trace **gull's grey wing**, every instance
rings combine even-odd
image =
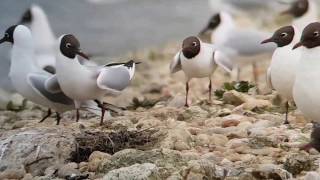
[[[56,75],[52,75],[51,77],[47,78],[47,80],[46,80],[44,85],[45,85],[46,90],[52,93],[57,93],[62,91],[60,86]]]
[[[180,60],[181,51],[179,51],[175,56],[173,60],[170,65],[170,73],[172,73],[172,74],[177,72],[181,70],[182,69],[181,64],[181,58]]]
[[[221,67],[228,72],[231,73],[233,66],[233,65],[229,58],[224,54],[220,51],[217,50],[213,52],[213,59],[216,64]]]
[[[97,79],[97,84],[99,88],[111,91],[112,92],[119,92],[123,90],[129,85],[131,80],[130,75],[130,73],[128,69],[120,66],[121,67],[116,68],[108,67],[104,67],[100,72]]]
[[[264,53],[271,53],[276,49],[276,45],[272,44],[273,43],[265,44],[261,45],[261,42],[265,39],[269,37],[271,37],[272,34],[264,32],[251,29],[239,29],[239,30],[232,32],[229,33],[225,42],[218,46],[221,46],[227,50],[236,50],[236,52],[242,55],[247,56],[251,56]]]
[[[266,78],[267,82],[267,86],[272,89],[274,89],[272,84],[271,75],[271,68],[269,67],[267,71],[267,78],[266,76],[267,80]]]
[[[73,105],[73,100],[69,98],[63,93],[62,92],[54,93],[48,91],[45,86],[46,80],[47,80],[49,76],[43,74],[37,73],[30,73],[28,76],[28,82],[33,89],[41,95],[53,102],[56,103],[67,105]]]

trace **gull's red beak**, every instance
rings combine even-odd
[[[78,55],[82,57],[87,60],[89,60],[90,59],[88,55],[84,53],[80,50],[79,50],[75,53]]]

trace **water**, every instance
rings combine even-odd
[[[92,53],[102,53],[108,56],[119,56],[124,52],[141,49],[147,46],[157,46],[171,40],[179,40],[184,37],[198,32],[205,23],[210,15],[206,0],[36,0],[1,0],[0,13],[1,20],[0,23],[0,32],[2,32],[9,26],[17,22],[24,11],[28,8],[31,3],[36,3],[42,6],[47,13],[53,29],[56,34],[71,33],[77,35],[82,43],[83,48],[88,50]]]
[[[192,35],[197,33],[207,21],[210,13],[206,0],[0,0],[0,35],[1,37],[6,28],[18,22],[24,11],[33,3],[39,4],[46,12],[54,32],[57,35],[68,33],[74,33],[80,40],[82,48],[88,53],[103,55],[107,57],[115,57],[120,56],[129,51],[135,51],[152,45],[152,47],[166,43],[169,41],[180,40],[187,36]],[[9,45],[2,45],[0,48],[0,86],[8,86],[9,81],[6,77],[9,69]]]

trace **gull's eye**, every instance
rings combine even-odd
[[[197,46],[197,42],[193,42],[192,44],[193,46]]]
[[[66,43],[66,48],[70,48],[71,46],[71,44],[70,43]]]
[[[281,33],[281,37],[283,37],[283,38],[288,36],[288,34],[286,33]]]
[[[5,37],[8,38],[9,38],[9,34],[7,33],[5,33]]]
[[[320,35],[319,32],[320,31],[316,31],[313,33],[314,37],[318,37]]]

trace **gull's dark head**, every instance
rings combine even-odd
[[[20,20],[19,24],[28,24],[32,22],[33,17],[32,13],[31,8],[28,8],[23,14]]]
[[[199,33],[200,35],[204,34],[209,31],[212,30],[213,30],[218,27],[221,22],[221,18],[219,13],[218,13],[214,15],[210,18],[210,19],[206,27]]]
[[[10,27],[5,31],[4,36],[0,41],[0,44],[6,42],[8,42],[12,44],[14,43],[14,32],[17,26],[18,25],[14,25]]]
[[[78,55],[88,60],[89,58],[88,56],[81,51],[80,47],[80,43],[77,38],[74,35],[70,34],[66,34],[68,35],[63,35],[60,42],[60,50],[63,55],[71,59],[73,59]]]
[[[309,7],[309,1],[307,0],[296,0],[296,1],[292,3],[290,8],[287,10],[281,13],[284,14],[288,14],[293,16],[297,18],[302,16],[308,11]]]
[[[201,46],[201,42],[198,37],[193,36],[187,37],[189,38],[184,39],[182,46],[182,52],[184,56],[188,59],[191,59],[198,55],[200,52]]]
[[[286,26],[281,28],[276,31],[275,32],[272,37],[261,42],[261,44],[268,43],[272,42],[277,44],[278,47],[283,47],[288,45],[293,41],[295,33],[293,26]]]
[[[316,23],[312,23],[305,27],[305,29],[304,29],[299,43],[296,44],[293,49],[295,49],[299,47],[303,46],[309,49],[314,48],[320,46],[320,23],[318,22],[314,22]]]

